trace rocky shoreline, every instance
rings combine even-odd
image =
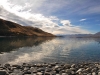
[[[84,63],[72,64],[58,63],[49,63],[35,64],[30,64],[24,63],[21,65],[12,65],[8,64],[0,65],[0,75],[100,75],[100,63],[96,63],[98,62],[94,63]]]

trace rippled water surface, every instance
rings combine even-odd
[[[6,63],[15,64],[21,64],[26,62],[27,63],[34,63],[39,62],[37,63],[48,62],[62,62],[71,63],[88,62],[95,62],[100,61],[100,39],[94,38],[50,38],[52,37],[47,38],[43,37],[39,38],[14,38],[16,37],[11,38],[1,37],[0,40],[0,63],[2,64]]]

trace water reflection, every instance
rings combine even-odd
[[[3,54],[0,54],[0,61],[1,59],[0,63],[5,63],[16,64],[20,64],[26,62],[26,63],[39,62],[66,62],[70,63],[77,62],[92,61],[96,62],[94,61],[99,61],[100,59],[99,60],[100,55],[99,57],[100,51],[100,47],[99,45],[100,39],[93,38],[89,39],[91,38],[53,38],[55,39],[51,38],[46,38],[42,37],[44,38],[2,38],[3,40],[0,39],[0,44],[1,52],[3,52]]]
[[[38,38],[32,37],[21,37],[23,38],[15,37],[1,37],[0,40],[0,53],[5,52],[9,52],[18,48],[24,47],[28,47],[37,46],[40,44],[42,44],[42,43],[50,40],[54,38],[52,37],[47,37],[49,38],[45,37],[36,37]]]

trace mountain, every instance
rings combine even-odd
[[[100,37],[100,32],[96,32],[98,33],[94,34],[94,37]]]
[[[94,36],[91,34],[70,34],[68,35],[63,35],[62,37],[75,38],[88,38]],[[60,35],[60,37],[61,37],[61,36]]]
[[[22,26],[16,23],[9,21],[1,19],[0,20],[0,36],[55,36],[53,34],[49,33],[46,32],[38,28],[27,26]]]
[[[94,35],[99,35],[100,37],[100,32],[98,32]]]
[[[75,38],[100,38],[100,32],[98,32],[94,34],[75,34],[63,35],[56,35],[62,37]]]

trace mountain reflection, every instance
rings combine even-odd
[[[43,38],[1,38],[0,41],[0,47],[2,51],[0,51],[4,53],[2,54],[0,54],[0,61],[1,59],[0,63],[4,63],[17,64],[21,64],[26,62],[26,63],[47,62],[65,62],[70,63],[71,61],[71,63],[87,61],[96,61],[100,60],[99,57],[100,59],[100,47],[98,43],[100,39],[92,38],[54,38],[48,37],[50,38],[41,37]]]
[[[36,37],[38,38],[32,37],[21,37],[23,38],[15,37],[1,37],[0,40],[0,53],[5,52],[9,52],[14,50],[18,48],[24,47],[28,47],[37,46],[43,43],[44,42],[48,41],[53,39],[53,37]]]

